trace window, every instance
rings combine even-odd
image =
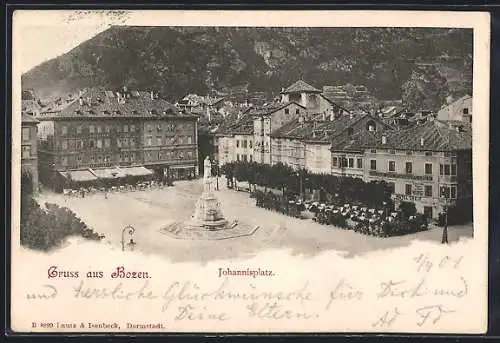
[[[468,108],[464,108],[463,110],[463,114],[466,115],[470,112],[469,111]]]
[[[130,140],[130,147],[135,147],[135,138],[131,137]]]
[[[61,157],[61,165],[63,166],[67,166],[68,164],[68,158],[66,156],[62,156],[64,157]]]
[[[111,143],[110,139],[105,139],[104,141],[104,145],[106,148],[110,148]]]
[[[22,140],[25,141],[29,141],[31,137],[30,136],[30,128],[22,128]]]
[[[362,164],[363,166],[362,160],[363,159],[359,158],[357,160],[357,167],[358,169],[362,169],[363,168]]]
[[[451,164],[451,175],[456,176],[457,174],[457,165],[455,164]]]
[[[249,155],[249,161],[252,162],[253,160],[253,156],[251,155]]]
[[[105,131],[106,133],[110,133],[111,131],[111,127],[108,125],[105,126]]]
[[[68,131],[68,130],[67,126],[64,125],[61,127],[62,135],[67,135]]]
[[[161,125],[159,122],[157,125],[157,132],[160,132],[162,130]]]
[[[78,140],[77,143],[77,149],[82,149],[84,148],[84,144],[83,140]]]
[[[247,140],[243,140],[243,148],[247,148]]]
[[[425,197],[432,197],[433,195],[432,189],[432,185],[425,185],[424,192]]]
[[[388,164],[388,171],[391,172],[395,172],[395,161],[389,161]]]
[[[371,153],[375,153],[378,151],[375,149],[371,149],[370,151]]]
[[[31,156],[31,146],[22,146],[22,158],[25,159],[30,158]]]
[[[240,142],[239,140],[236,140],[236,147],[239,148]]]
[[[90,156],[90,161],[93,162],[95,161],[95,157],[94,156]]]
[[[97,146],[96,144],[97,148],[102,148],[102,140],[100,139],[97,140]]]
[[[94,125],[89,125],[89,133],[93,134],[95,132],[94,129],[95,131]]]
[[[82,126],[78,125],[80,126],[77,126],[77,134],[81,134],[82,132]]]
[[[150,132],[152,131],[152,125],[148,124],[147,127],[147,131]]]
[[[405,195],[411,195],[412,193],[412,185],[410,184],[405,184]]]
[[[432,173],[432,163],[425,163],[425,174],[428,175],[432,175],[433,171]]]
[[[337,157],[333,157],[332,160],[332,165],[335,167],[339,166],[338,165],[338,159]]]
[[[128,131],[128,125],[124,125],[123,130],[124,133],[127,133]]]
[[[349,158],[348,161],[348,167],[350,168],[354,168],[354,160],[353,158]]]
[[[244,154],[242,156],[244,162],[247,162],[247,156],[248,155]]]
[[[68,148],[68,144],[67,140],[62,140],[62,145],[61,143],[62,150],[67,150]]]
[[[289,113],[289,109],[288,108],[284,110],[284,113],[288,115]]]
[[[135,125],[131,124],[130,127],[130,132],[135,132]]]
[[[237,154],[237,161],[240,161],[240,156],[241,155]]]
[[[128,147],[128,138],[126,137],[122,139],[123,148],[124,147]]]
[[[300,109],[296,109],[296,114],[300,114]]]
[[[102,133],[102,128],[103,127],[99,126],[98,125],[97,130],[98,133]]]
[[[432,152],[426,151],[425,154],[425,156],[431,156],[434,154]]]
[[[162,145],[162,138],[161,136],[157,136],[156,140],[156,144],[158,145]]]
[[[149,146],[153,145],[152,144],[152,137],[147,137],[146,141],[146,145]]]
[[[348,164],[347,158],[343,157],[341,161],[342,166],[341,164],[342,169],[343,168],[345,168],[349,165]],[[317,158],[319,158],[319,155],[317,155]],[[320,164],[320,162],[316,163],[319,164]]]
[[[98,157],[98,162],[102,162],[102,157],[100,154]]]
[[[451,174],[450,166],[451,165],[448,164],[444,165],[444,175],[448,176],[449,175]]]
[[[395,150],[389,150],[390,155],[391,154],[395,154]]]
[[[251,150],[252,146],[252,142],[250,139],[249,143],[249,147]]]
[[[370,170],[377,170],[377,165],[376,160],[370,160]]]
[[[406,162],[406,166],[405,171],[406,169],[406,174],[412,174],[412,162]]]
[[[192,137],[191,136],[187,136],[187,144],[192,144]]]
[[[122,147],[122,142],[120,138],[117,138],[116,143],[117,147]]]
[[[451,198],[455,199],[457,196],[457,190],[456,186],[441,186],[440,189],[440,197]]]
[[[89,146],[90,148],[94,148],[95,146],[95,141],[93,140],[89,140]]]
[[[406,155],[411,155],[414,153],[411,151],[406,151]]]

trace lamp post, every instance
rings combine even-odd
[[[449,194],[448,193],[448,189],[443,187],[441,190],[442,197],[444,205],[443,204],[445,215],[445,219],[442,236],[442,244],[448,244],[448,206],[449,208],[448,198]]]
[[[295,174],[298,176],[299,180],[299,191],[301,200],[304,201],[303,188],[303,176],[300,170]]]
[[[126,244],[131,247],[131,250],[133,250],[133,248],[136,244],[137,243],[133,240],[133,236],[135,233],[135,228],[130,225],[128,225],[123,228],[122,233],[121,241],[122,251],[125,251],[125,233],[127,232],[130,237],[130,239],[129,243]]]

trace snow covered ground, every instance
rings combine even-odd
[[[218,241],[206,241],[180,240],[161,233],[159,229],[175,221],[189,220],[193,212],[195,204],[202,191],[201,179],[193,181],[177,181],[174,186],[162,189],[119,193],[109,193],[107,199],[101,194],[89,195],[84,198],[68,197],[46,191],[38,196],[40,204],[47,202],[54,203],[71,208],[87,225],[106,236],[105,243],[120,250],[122,229],[128,224],[136,228],[135,240],[137,244],[135,249],[145,253],[161,254],[173,261],[186,261],[201,262],[216,259],[236,259],[249,258],[266,249],[288,249],[292,255],[312,256],[326,250],[334,250],[343,256],[348,257],[376,250],[408,246],[412,240],[441,242],[442,228],[432,228],[427,231],[400,237],[378,238],[316,223],[309,219],[297,219],[256,207],[255,200],[250,198],[248,193],[225,189],[225,180],[219,180],[220,190],[216,194],[221,202],[223,213],[229,221],[235,219],[260,228],[251,236]],[[462,238],[471,238],[473,233],[472,224],[449,228],[449,239],[450,245]]]

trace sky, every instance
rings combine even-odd
[[[17,61],[19,70],[23,73],[40,64],[48,60],[64,54],[77,46],[113,25],[117,25],[124,24],[128,18],[128,14],[105,11],[55,11],[47,12],[42,14],[41,11],[27,11],[23,13],[16,13],[14,16],[14,31],[13,48],[16,61]]]

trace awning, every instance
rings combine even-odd
[[[61,175],[69,181],[82,182],[90,181],[94,181],[98,178],[94,175],[88,170],[74,170],[72,171],[59,171],[60,176]]]
[[[184,165],[180,165],[182,166],[171,166],[168,168],[173,169],[193,169],[196,167],[193,165],[188,166]]]
[[[91,169],[91,172],[97,177],[103,179],[113,179],[122,178],[126,176],[124,172],[117,168],[107,168],[103,169]]]
[[[117,168],[119,169],[125,174],[131,176],[147,176],[155,174],[150,170],[143,166],[136,166],[134,167],[121,167]]]

